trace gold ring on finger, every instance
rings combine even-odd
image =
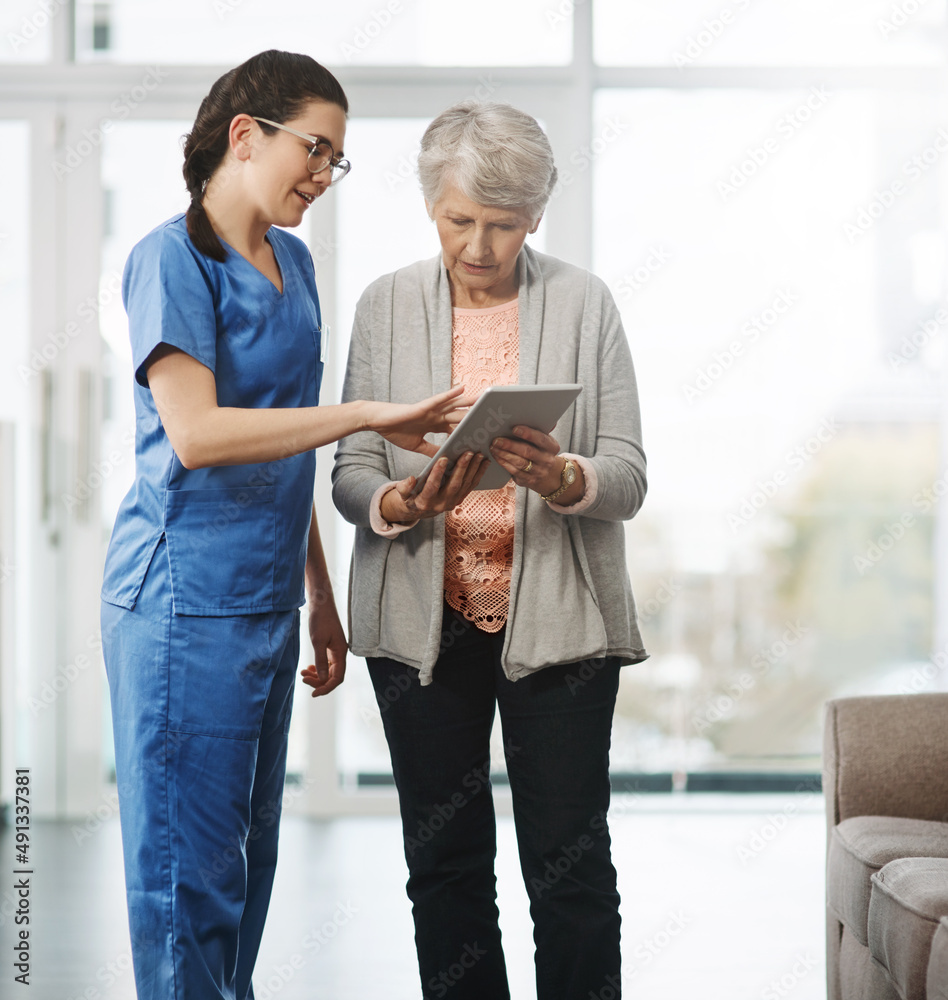
[[[527,465],[522,469],[522,473],[526,474],[530,472],[533,464],[532,461],[528,459]]]

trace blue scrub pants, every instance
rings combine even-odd
[[[110,688],[132,954],[139,1000],[253,1000],[251,980],[274,878],[285,771],[287,739],[299,651],[299,611],[224,617],[175,616],[172,612],[171,581],[165,540],[160,541],[133,611],[102,603],[103,648]]]

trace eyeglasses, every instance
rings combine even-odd
[[[350,162],[343,158],[337,158],[331,144],[324,138],[303,133],[276,122],[255,116],[251,116],[257,121],[270,125],[307,141],[311,146],[308,154],[307,169],[312,174],[317,174],[330,167],[330,183],[337,183],[348,174],[351,168]]]

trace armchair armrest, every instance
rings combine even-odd
[[[843,820],[856,815],[885,815],[927,820],[948,821],[948,693],[845,698],[827,702],[824,737],[823,784],[829,828]]]

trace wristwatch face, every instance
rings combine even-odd
[[[567,485],[571,485],[575,482],[576,476],[576,467],[570,462],[568,462],[564,471],[564,480]]]

